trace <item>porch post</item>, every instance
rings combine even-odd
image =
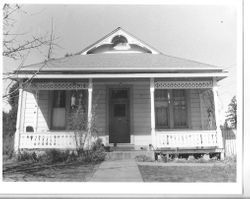
[[[23,101],[23,92],[22,83],[20,83],[19,87],[19,91],[18,108],[17,113],[16,128],[14,144],[14,152],[17,154],[19,150],[20,139],[21,123],[21,117]]]
[[[89,136],[90,136],[91,131],[92,119],[92,101],[93,89],[93,85],[92,78],[89,79],[88,90],[88,119],[87,128]],[[88,147],[90,147],[90,143],[88,143]],[[89,140],[90,142],[90,139]]]
[[[156,142],[155,127],[155,98],[154,93],[155,91],[154,78],[150,78],[150,93],[151,109],[151,130],[152,144],[155,149],[156,146]]]
[[[36,104],[36,109],[35,113],[36,111],[35,120],[35,124],[34,127],[36,133],[38,129],[38,118],[39,104],[39,90],[36,90],[35,94]]]
[[[219,147],[222,149],[223,149],[223,143],[222,132],[220,128],[220,123],[218,107],[218,89],[217,82],[215,78],[213,78],[213,92],[214,102],[215,116],[216,126],[216,130],[218,142]],[[225,158],[224,157],[224,152],[222,152],[221,155],[221,159]]]

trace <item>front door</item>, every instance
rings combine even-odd
[[[125,88],[124,89],[118,88],[120,89],[110,89],[110,105],[109,114],[110,126],[109,130],[110,130],[109,138],[109,142],[112,143],[130,143],[129,120],[129,114],[130,116],[129,109],[129,89]]]

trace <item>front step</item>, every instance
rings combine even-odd
[[[133,151],[135,149],[133,144],[127,143],[118,143],[116,146],[112,145],[111,144],[112,151]]]
[[[144,150],[146,151],[140,150],[134,150],[132,151],[119,151],[107,152],[107,154],[106,159],[109,160],[116,160],[131,159],[135,159],[136,156],[143,155],[151,157],[153,160],[154,158],[154,151],[148,151]]]

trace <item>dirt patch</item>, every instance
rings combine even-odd
[[[75,182],[88,181],[93,175],[97,168],[98,168],[99,164],[87,164],[80,162],[66,163],[46,164],[42,163],[22,162],[16,163],[9,163],[3,165],[3,181],[34,181],[38,182],[42,181],[57,182],[63,181],[64,182],[68,182],[70,181]]]

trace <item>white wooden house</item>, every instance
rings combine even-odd
[[[50,148],[75,149],[74,125],[72,125],[72,114],[77,106],[82,106],[86,117],[90,120],[93,115],[93,106],[95,114],[98,133],[105,145],[125,143],[129,144],[136,149],[152,147],[156,149],[167,150],[180,150],[188,152],[190,150],[207,150],[213,152],[223,152],[222,134],[219,127],[217,82],[226,77],[228,72],[218,67],[181,58],[165,55],[122,29],[117,29],[75,55],[26,66],[15,72],[15,79],[21,83],[19,98],[19,103],[15,139],[15,150],[24,149],[39,149]]]

